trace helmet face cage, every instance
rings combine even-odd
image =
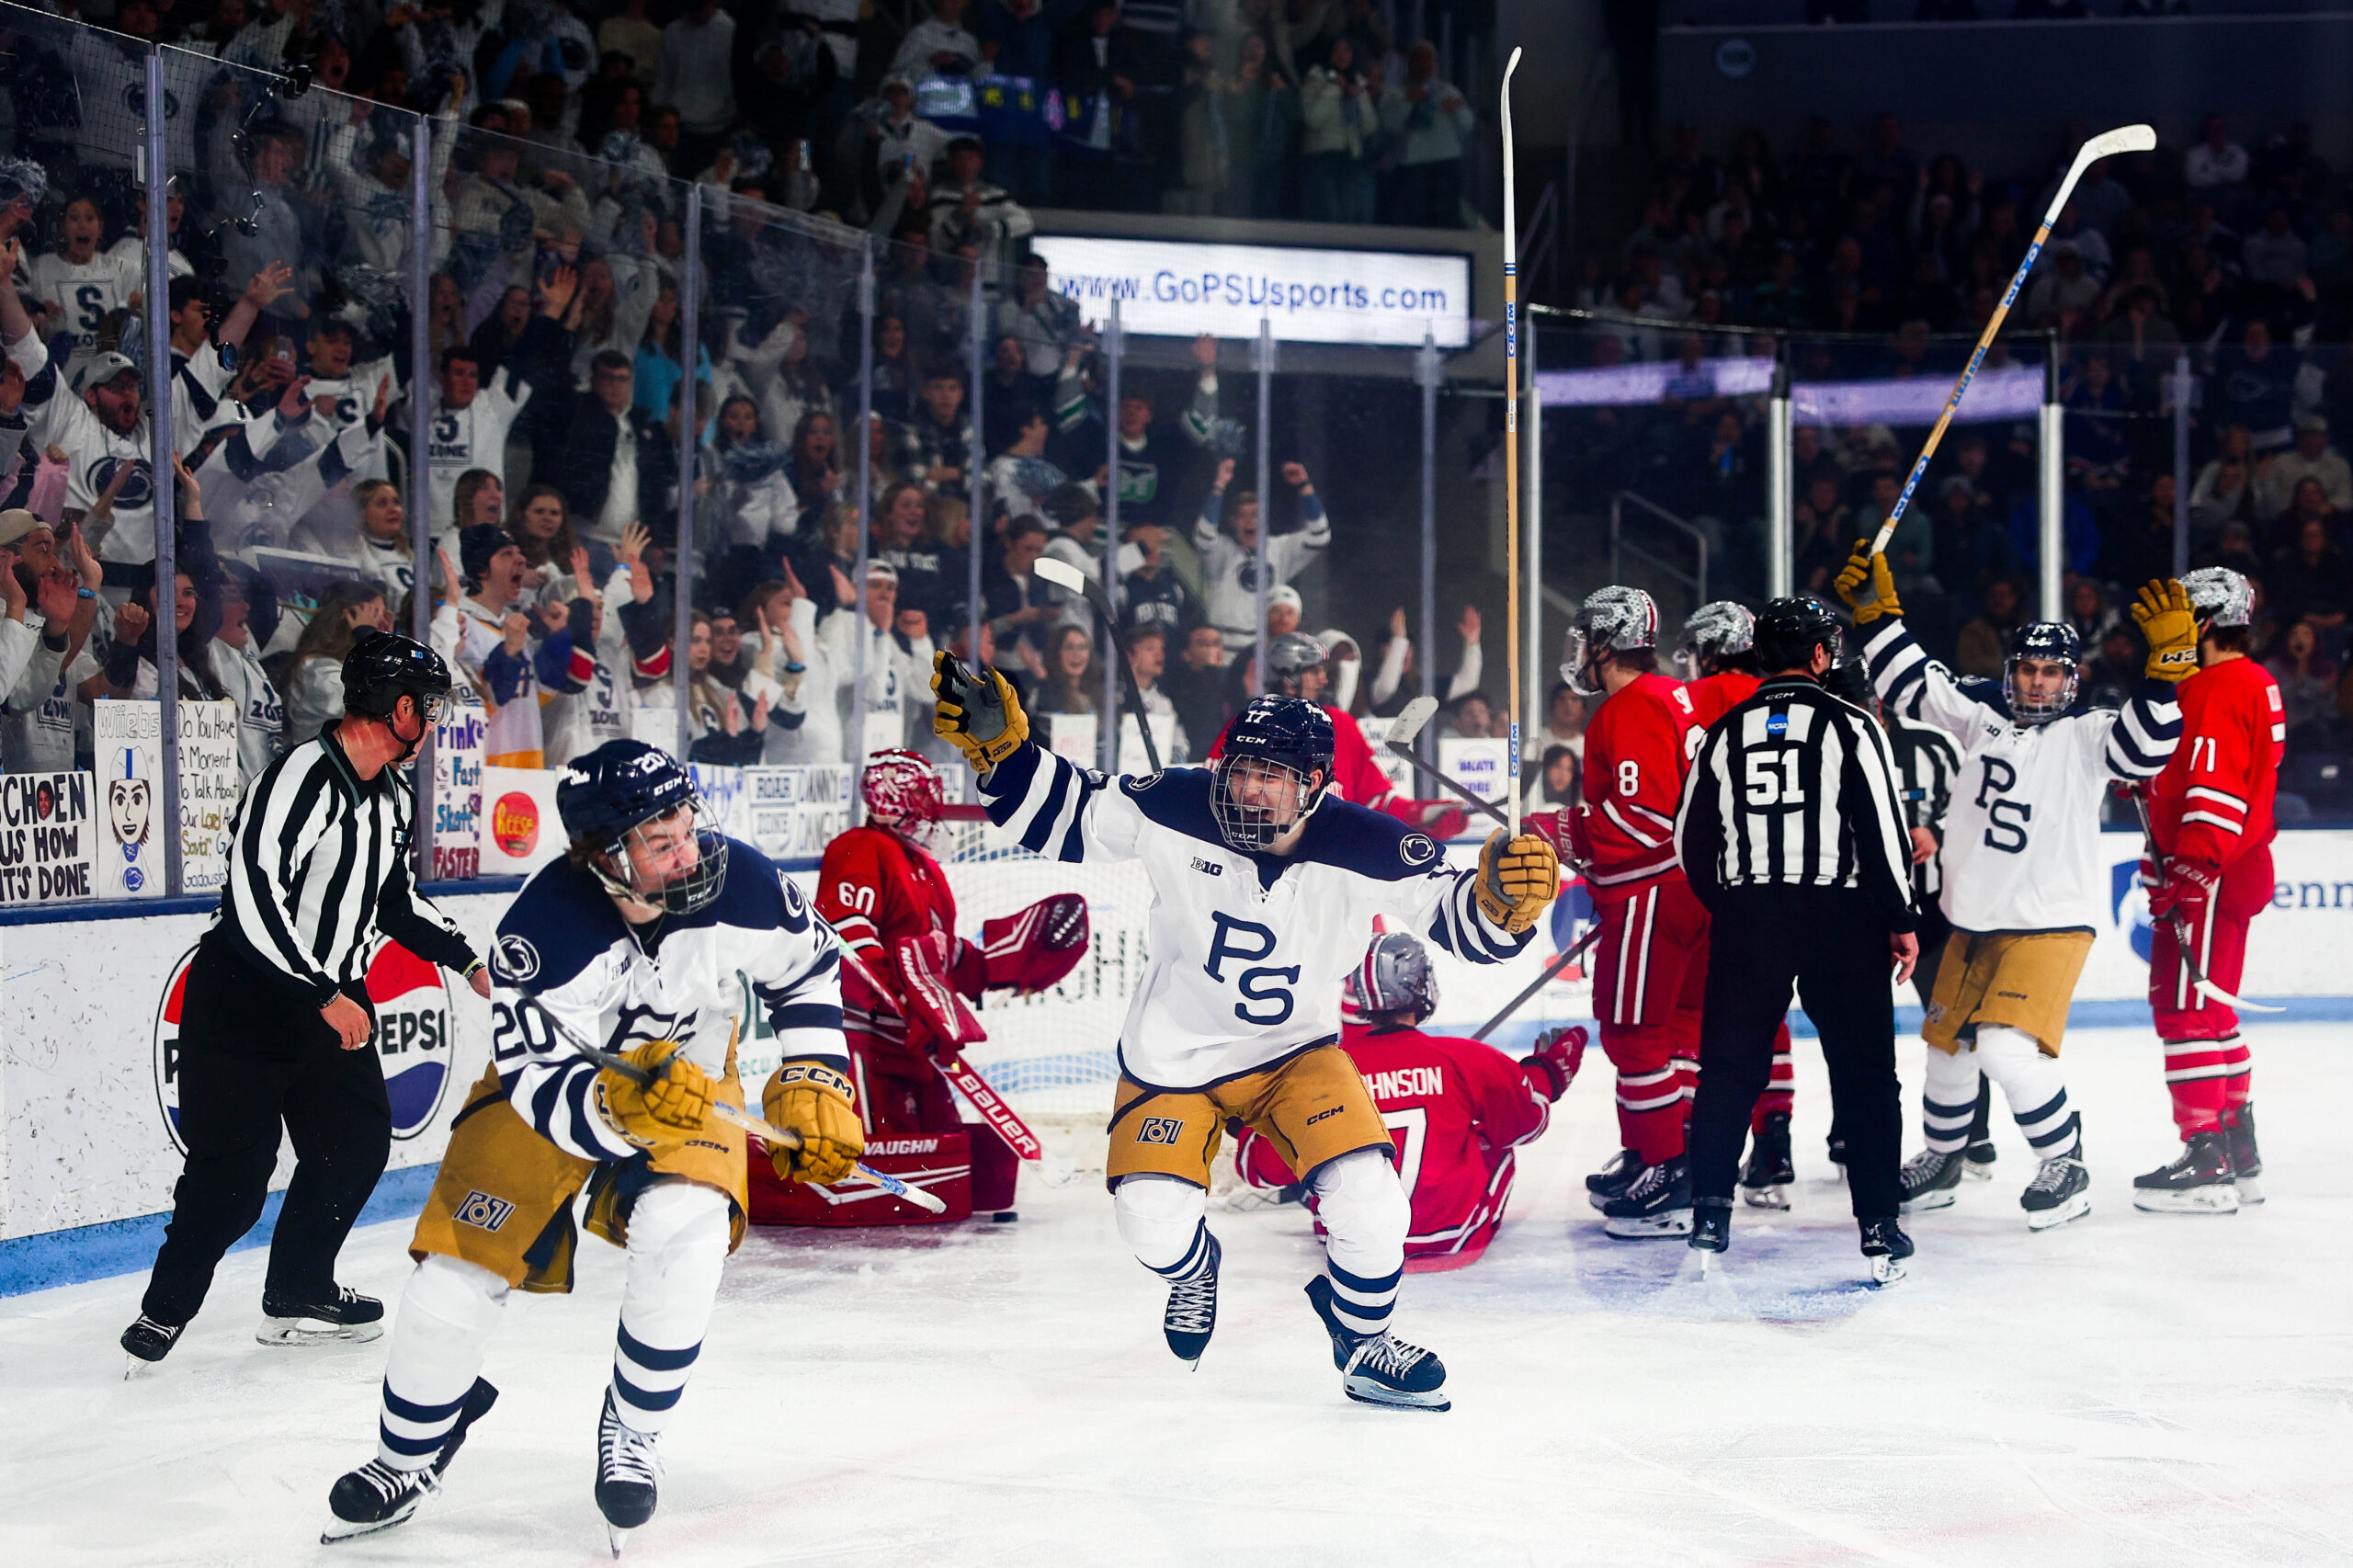
[[[2211,567],[2186,572],[2179,580],[2191,603],[2195,619],[2205,626],[2231,628],[2249,626],[2252,618],[2253,594],[2251,583],[2242,574],[2227,568]]]
[[[2080,683],[2080,638],[2072,626],[2058,622],[2034,622],[2021,628],[2015,636],[2004,667],[2005,692],[2015,719],[2022,724],[2040,725],[2065,714],[2075,704]],[[2063,663],[2066,672],[2057,691],[2049,697],[2029,699],[2020,689],[2018,676],[2021,661],[2031,660]]]
[[[1411,1014],[1413,1023],[1419,1024],[1434,1013],[1438,993],[1423,944],[1407,932],[1388,932],[1376,937],[1363,959],[1344,981],[1344,1006],[1351,1005],[1361,1017],[1404,1012]]]
[[[715,900],[723,885],[728,858],[727,840],[712,811],[698,793],[690,793],[686,802],[647,818],[630,828],[588,864],[602,884],[615,896],[654,906],[670,915],[694,914]],[[675,857],[682,846],[676,825],[682,823],[691,832],[694,864],[668,874],[656,888],[642,889],[638,886],[638,865]]]
[[[874,753],[869,759],[861,778],[861,792],[869,823],[890,829],[932,853],[944,835],[944,787],[936,767],[918,754],[901,748]]]
[[[1323,799],[1324,788],[1310,772],[1266,756],[1228,755],[1219,759],[1212,771],[1211,803],[1213,816],[1226,843],[1244,853],[1263,852],[1281,835],[1311,814]],[[1245,767],[1267,775],[1277,787],[1288,779],[1296,805],[1286,816],[1269,805],[1248,805],[1238,800],[1234,788],[1236,771]]]

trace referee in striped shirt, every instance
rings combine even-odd
[[[409,868],[414,794],[404,773],[451,689],[448,667],[435,653],[408,638],[364,630],[342,665],[346,715],[272,764],[248,788],[235,815],[229,877],[219,913],[186,973],[177,1054],[180,1138],[187,1151],[172,1216],[137,1321],[122,1335],[123,1348],[139,1360],[161,1360],[203,1302],[220,1258],[260,1217],[284,1129],[299,1159],[273,1236],[263,1299],[265,1345],[380,1335],[381,1303],[336,1285],[333,1268],[342,1243],[383,1172],[392,1123],[382,1069],[370,1045],[374,1016],[363,982],[380,937],[390,937],[426,960],[465,974],[479,994],[488,995],[488,972],[455,926],[413,891]]]
[[[1907,835],[1885,738],[1870,714],[1822,688],[1840,648],[1840,623],[1819,600],[1775,599],[1756,618],[1753,646],[1768,678],[1711,727],[1687,779],[1675,831],[1679,858],[1693,892],[1711,911],[1711,949],[1699,1051],[1701,1068],[1688,1137],[1694,1201],[1692,1247],[1722,1252],[1727,1244],[1732,1198],[1752,1108],[1768,1082],[1771,1049],[1794,988],[1821,1040],[1846,1153],[1853,1208],[1876,1278],[1896,1278],[1912,1245],[1897,1227],[1901,1126],[1890,968],[1905,980],[1918,957]]]

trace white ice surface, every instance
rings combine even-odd
[[[1438,1416],[1348,1404],[1301,1290],[1319,1255],[1298,1210],[1215,1216],[1226,1256],[1222,1322],[1198,1373],[1183,1370],[1159,1341],[1159,1287],[1122,1252],[1098,1182],[1024,1192],[1019,1223],[873,1233],[756,1232],[732,1265],[704,1356],[669,1437],[661,1513],[628,1549],[633,1564],[1539,1563],[2263,1564],[2346,1562],[2353,1537],[2353,1350],[2340,1201],[2353,1030],[2276,1024],[2256,1031],[2256,1086],[2271,1201],[2236,1218],[2156,1217],[2130,1209],[2129,1179],[2174,1151],[2154,1041],[2128,1030],[2077,1033],[2066,1054],[2095,1178],[2093,1216],[2054,1233],[2029,1235],[2016,1204],[2027,1157],[1996,1099],[1997,1176],[1910,1226],[1921,1248],[1911,1280],[1882,1294],[1862,1290],[1853,1228],[1821,1148],[1827,1107],[1816,1053],[1802,1041],[1796,1210],[1786,1219],[1737,1210],[1733,1252],[1706,1281],[1681,1244],[1605,1240],[1579,1180],[1616,1146],[1599,1052],[1529,1159],[1508,1221],[1483,1262],[1461,1273],[1408,1277],[1399,1326],[1445,1356],[1456,1409]],[[619,1253],[588,1240],[574,1297],[516,1297],[484,1369],[503,1394],[452,1469],[447,1493],[393,1533],[328,1549],[315,1543],[334,1476],[370,1455],[384,1343],[288,1352],[254,1344],[261,1254],[229,1259],[207,1312],[163,1367],[126,1383],[115,1335],[134,1313],[141,1281],[117,1278],[0,1303],[0,1564],[588,1564],[608,1560],[590,1495],[593,1437],[621,1277]],[[405,1278],[404,1223],[358,1233],[343,1257],[346,1281],[392,1301]],[[1919,1046],[1904,1052],[1913,1140]]]

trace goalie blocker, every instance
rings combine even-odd
[[[993,1108],[1007,1129],[965,1120],[949,1074],[972,1075],[961,1051],[987,1038],[975,1009],[986,991],[1038,992],[1060,983],[1086,952],[1090,930],[1085,900],[1074,892],[1055,893],[1009,915],[983,921],[978,942],[959,937],[955,896],[936,855],[944,814],[940,780],[927,761],[908,751],[877,753],[863,776],[867,822],[829,844],[819,870],[816,908],[835,927],[849,960],[842,966],[846,1035],[874,1168],[931,1191],[949,1205],[940,1216],[868,1188],[821,1189],[775,1179],[752,1161],[749,1215],[759,1223],[842,1225],[935,1222],[1012,1207],[1027,1133],[1000,1104]]]

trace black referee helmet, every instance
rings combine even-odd
[[[1816,648],[1826,649],[1832,665],[1838,663],[1842,645],[1840,622],[1825,605],[1809,595],[1770,600],[1756,618],[1753,646],[1761,670],[1768,675],[1792,670],[1809,670]]]
[[[359,628],[342,665],[346,712],[363,717],[390,722],[401,695],[412,696],[421,715],[429,722],[447,700],[452,688],[451,676],[444,660],[433,650],[407,637],[369,628]]]

